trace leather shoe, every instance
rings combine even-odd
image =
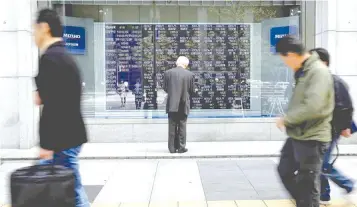
[[[177,152],[177,149],[173,149],[175,150],[170,150],[168,151],[172,154]]]
[[[188,149],[186,148],[182,148],[178,150],[178,153],[184,153],[188,151]]]

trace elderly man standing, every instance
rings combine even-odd
[[[181,56],[176,61],[177,67],[166,71],[164,74],[164,83],[163,88],[167,94],[166,113],[168,113],[169,123],[169,131],[168,135],[169,137],[168,146],[170,153],[183,153],[187,152],[186,143],[186,127],[187,117],[189,113],[190,109],[190,97],[194,90],[194,74],[186,69],[189,65],[189,61],[187,57]]]

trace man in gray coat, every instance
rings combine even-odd
[[[194,91],[194,75],[191,71],[186,70],[189,64],[188,58],[183,56],[179,56],[176,63],[177,67],[166,71],[164,74],[164,84],[163,88],[167,94],[166,113],[168,113],[169,123],[169,131],[168,135],[169,137],[168,146],[170,153],[183,153],[187,152],[186,143],[186,127],[187,117],[189,113],[190,109],[190,96]]]

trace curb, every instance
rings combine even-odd
[[[165,156],[91,156],[79,157],[80,160],[141,160],[145,159],[149,160],[162,159],[204,159],[217,158],[215,159],[224,158],[273,158],[280,157],[280,154],[264,154],[260,155],[195,155],[189,156],[191,155],[183,156],[175,156],[171,155]],[[0,158],[1,161],[33,161],[38,160],[38,158],[30,157],[20,158],[12,157],[8,157],[6,158]],[[347,157],[352,156],[357,156],[357,152],[355,153],[340,153],[339,156]],[[336,153],[332,155],[336,156]]]

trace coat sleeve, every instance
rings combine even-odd
[[[52,97],[57,97],[53,94],[56,94],[59,87],[60,86],[56,83],[59,81],[57,76],[56,73],[56,65],[54,59],[49,55],[45,55],[41,57],[41,60],[39,66],[39,72],[35,80],[37,88],[37,90],[39,93],[41,100],[45,103],[52,99],[50,98]]]
[[[49,103],[53,103],[59,101],[60,93],[61,93],[59,83],[66,80],[61,80],[57,73],[55,60],[50,55],[44,55],[41,59],[39,66],[39,74],[36,78],[36,80],[40,97],[44,105]],[[41,148],[51,150],[55,148],[54,144],[57,143],[53,136],[41,136],[40,139],[40,143],[39,143]],[[48,128],[43,130],[49,130]]]
[[[292,126],[301,124],[306,121],[315,119],[326,116],[326,109],[323,108],[326,107],[326,103],[330,101],[329,94],[332,89],[333,91],[332,81],[332,77],[330,73],[322,70],[318,70],[310,71],[312,73],[309,79],[307,79],[303,100],[297,105],[288,110],[284,117],[284,121],[286,126]]]

